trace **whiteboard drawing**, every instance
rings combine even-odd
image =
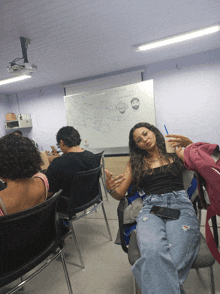
[[[88,140],[89,144],[89,148],[103,148],[128,147],[128,138],[130,129],[138,122],[147,122],[156,126],[155,108],[153,94],[153,84],[151,89],[146,88],[147,81],[126,86],[118,87],[100,91],[96,91],[86,92],[69,96],[64,98],[67,120],[67,124],[74,127],[80,132],[82,141]]]
[[[123,114],[124,114],[126,110],[128,107],[129,106],[125,103],[120,101],[116,106],[116,107],[122,115]]]
[[[131,105],[134,110],[138,110],[139,108],[140,102],[138,98],[137,97],[133,97],[131,100]]]

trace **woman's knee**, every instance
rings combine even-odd
[[[148,242],[142,242],[140,243],[138,242],[139,249],[141,254],[141,256],[143,256],[148,260],[154,260],[162,257],[167,253],[169,249],[169,245],[163,244],[165,243],[158,239],[156,240],[148,240]]]

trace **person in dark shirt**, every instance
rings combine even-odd
[[[78,172],[84,171],[98,167],[100,163],[100,157],[87,150],[83,150],[80,146],[81,140],[79,132],[71,126],[66,126],[59,130],[56,136],[57,144],[60,148],[63,153],[63,155],[54,159],[49,166],[46,172],[47,177],[49,181],[49,196],[63,188],[62,196],[69,197],[70,193],[71,185],[74,175]]]
[[[179,149],[173,154],[166,151],[164,138],[160,131],[153,125],[146,123],[138,123],[130,130],[129,139],[130,158],[125,171],[124,175],[120,175],[113,178],[111,173],[106,170],[106,188],[113,197],[118,200],[123,198],[131,185],[138,191],[144,191],[146,196],[143,200],[143,207],[137,218],[137,242],[141,256],[132,267],[132,271],[141,290],[142,294],[155,293],[165,294],[170,293],[185,293],[182,286],[197,255],[199,248],[200,231],[198,222],[194,208],[183,186],[183,178],[184,164],[178,156]],[[179,218],[174,220],[163,217],[159,217],[149,212],[154,205],[180,210],[180,214]]]

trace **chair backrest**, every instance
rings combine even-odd
[[[0,217],[0,259],[0,285],[2,284],[4,277],[25,265],[32,259],[39,255],[55,241],[58,243],[57,229],[55,224],[56,214],[56,209],[58,198],[62,190],[53,195],[54,196],[42,203],[24,211],[6,216]]]
[[[7,186],[7,185],[0,180],[0,191],[5,189]]]
[[[100,157],[100,165],[102,166],[101,177],[103,185],[105,185],[106,179],[105,166],[104,151],[104,149],[102,152],[95,154]]]
[[[104,149],[103,151],[95,154],[99,159],[100,163],[100,165],[103,164],[104,153]]]
[[[95,154],[98,158],[100,162],[100,165],[102,165],[102,175],[104,179],[105,176],[105,171],[104,173],[105,168],[104,153],[104,149],[102,152]]]
[[[94,199],[99,195],[101,197],[101,192],[99,180],[99,179],[101,175],[102,164],[98,167],[87,171],[79,172],[74,175],[71,187],[70,196],[69,200],[68,201],[68,206],[73,209],[77,208],[82,207],[93,200]]]

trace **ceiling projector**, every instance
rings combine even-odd
[[[23,56],[22,58],[15,58],[12,62],[8,63],[11,65],[6,67],[9,73],[17,75],[29,75],[37,71],[37,66],[28,62],[27,52],[28,46],[30,43],[30,39],[22,37],[20,37],[21,46],[22,50]],[[23,64],[19,64],[15,62],[17,62],[23,59]]]
[[[11,65],[7,67],[8,72],[14,74],[30,74],[37,71],[37,66],[29,63],[25,63],[21,65],[19,64],[11,63]]]

